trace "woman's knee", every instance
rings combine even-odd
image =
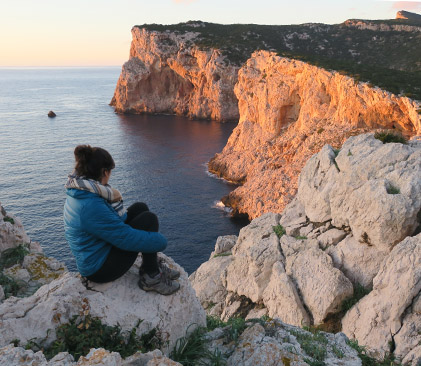
[[[148,205],[142,202],[137,202],[128,207],[127,212],[127,216],[126,223],[128,223],[141,213],[149,211]]]
[[[130,226],[136,229],[147,231],[156,232],[159,230],[159,224],[158,217],[153,213],[149,211],[146,211],[141,213],[132,219],[129,223]]]

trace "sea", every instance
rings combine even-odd
[[[6,210],[19,217],[32,240],[40,243],[46,255],[54,257],[66,264],[69,270],[76,271],[76,265],[64,236],[63,209],[66,195],[64,185],[74,165],[73,149],[81,143],[104,148],[113,156],[116,166],[108,183],[122,192],[125,207],[137,201],[147,203],[151,211],[157,214],[160,222],[160,232],[166,236],[169,244],[164,253],[172,258],[190,274],[209,258],[218,236],[237,234],[248,221],[231,218],[228,209],[221,204],[220,198],[233,190],[235,186],[210,174],[207,169],[207,161],[224,147],[236,123],[221,123],[213,121],[196,120],[170,115],[117,115],[109,105],[120,73],[121,67],[98,68],[0,68],[0,201]],[[58,115],[54,118],[48,118],[47,114],[51,109]]]

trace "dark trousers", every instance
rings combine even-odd
[[[99,283],[103,283],[113,281],[117,279],[126,273],[134,263],[138,255],[138,252],[126,251],[113,246],[102,267],[97,272],[87,277],[88,280]],[[146,204],[138,202],[130,206],[127,210],[127,218],[125,223],[136,229],[153,232],[157,232],[159,228],[159,224],[157,216],[151,212]],[[143,259],[141,270],[149,274],[154,274],[159,271],[157,253],[142,253]]]

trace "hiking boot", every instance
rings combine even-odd
[[[180,284],[176,281],[172,281],[163,271],[154,276],[151,276],[146,273],[142,273],[139,280],[138,285],[142,290],[147,291],[153,291],[159,293],[163,295],[169,295],[175,293],[180,288]]]
[[[158,261],[158,265],[160,270],[162,273],[166,273],[166,276],[172,280],[175,280],[179,278],[180,276],[180,272],[177,270],[170,268],[161,257]]]

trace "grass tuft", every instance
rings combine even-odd
[[[29,253],[29,249],[25,245],[21,244],[19,246],[12,248],[7,249],[2,252],[1,251],[0,260],[0,271],[6,268],[12,267],[13,265],[22,263],[25,256]]]
[[[358,355],[362,362],[362,366],[399,366],[401,365],[397,362],[396,362],[393,356],[394,355],[386,355],[383,360],[378,360],[370,356],[368,352],[365,347],[359,345],[357,341],[355,340],[349,340],[347,344],[358,352]]]
[[[14,219],[8,216],[4,216],[3,219],[4,222],[8,222],[12,224],[13,226],[15,223]]]
[[[352,297],[349,298],[344,300],[341,306],[341,312],[345,313],[349,310],[359,301],[371,291],[367,289],[363,286],[359,284],[357,284],[354,288],[354,292]]]
[[[389,132],[376,132],[374,136],[377,139],[383,142],[383,144],[390,143],[396,143],[407,144],[407,140],[401,135],[397,133]]]
[[[51,359],[60,352],[68,352],[77,360],[88,353],[91,348],[104,348],[111,352],[118,352],[124,359],[138,351],[147,352],[163,346],[164,342],[158,329],[154,328],[149,332],[139,336],[135,332],[143,320],[139,320],[136,326],[129,332],[122,332],[120,325],[111,326],[103,324],[99,318],[92,317],[88,314],[81,319],[77,314],[67,323],[63,324],[56,329],[56,340],[48,347],[43,347],[43,340],[39,344],[33,340],[29,341],[25,348],[37,351],[42,350],[47,359]]]
[[[277,238],[281,238],[286,232],[286,231],[283,226],[279,224],[280,225],[274,226],[273,225],[273,229],[276,234],[279,237]]]
[[[390,194],[394,195],[396,194],[400,194],[400,189],[390,184],[386,188],[387,193]]]

